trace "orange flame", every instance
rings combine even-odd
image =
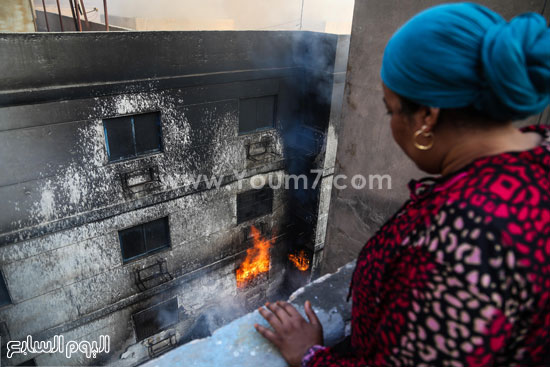
[[[243,287],[248,281],[262,273],[268,272],[270,267],[270,257],[269,250],[274,239],[268,239],[262,238],[259,231],[256,227],[252,226],[250,230],[253,238],[253,244],[255,245],[247,250],[247,256],[236,271],[237,287]]]
[[[310,262],[304,250],[301,250],[298,255],[290,254],[289,255],[289,259],[296,267],[298,269],[301,271],[305,271],[309,268]]]

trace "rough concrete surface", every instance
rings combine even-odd
[[[428,7],[451,1],[431,0],[358,0],[355,4],[350,48],[335,168],[335,175],[343,174],[350,178],[357,174],[368,175],[391,175],[391,189],[386,184],[382,190],[376,185],[358,191],[348,184],[348,189],[332,190],[323,268],[322,272],[329,272],[355,258],[364,244],[374,233],[400,206],[408,197],[407,181],[424,176],[405,155],[393,140],[382,97],[380,70],[384,48],[391,35],[405,22],[416,13]],[[547,0],[481,0],[476,1],[493,9],[509,19],[518,14],[531,11],[541,13]],[[548,120],[548,111],[543,120],[536,116],[526,122],[519,122],[518,125]],[[550,20],[550,4],[547,4],[544,16]]]
[[[258,311],[254,311],[215,331],[211,337],[191,342],[167,353],[156,359],[144,363],[142,367],[171,367],[175,366],[198,367],[230,367],[234,366],[247,367],[284,367],[288,365],[274,347],[260,335],[256,331],[253,326],[256,322],[265,326],[269,326]],[[345,325],[351,318],[351,303],[346,302],[346,295],[355,263],[351,262],[339,269],[336,273],[324,276],[296,291],[289,300],[300,312],[304,316],[303,304],[306,300],[310,301],[324,328],[325,345],[333,345],[342,339],[345,335]]]

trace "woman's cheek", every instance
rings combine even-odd
[[[399,145],[401,149],[405,151],[404,143],[405,141],[404,137],[405,133],[403,130],[403,126],[397,121],[398,119],[394,116],[392,116],[391,123],[390,122],[391,127],[392,135],[395,142]]]

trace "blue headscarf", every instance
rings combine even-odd
[[[535,13],[527,13],[516,17],[509,22],[488,8],[472,3],[458,3],[437,6],[423,11],[411,19],[394,34],[386,46],[381,73],[382,80],[388,88],[400,95],[423,105],[444,108],[457,108],[471,105],[495,119],[502,120],[521,119],[541,112],[550,102],[550,31],[543,16]]]

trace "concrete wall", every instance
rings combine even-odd
[[[377,184],[371,189],[356,190],[351,187],[349,180],[345,182],[349,187],[344,190],[333,190],[328,224],[325,255],[324,272],[334,271],[337,267],[355,258],[364,244],[369,239],[385,220],[395,212],[408,196],[406,184],[411,178],[418,178],[424,176],[404,154],[393,140],[382,100],[381,80],[379,75],[384,47],[397,28],[418,12],[428,7],[445,2],[437,0],[357,0],[355,4],[351,41],[336,163],[336,174],[343,174],[350,178],[356,174],[369,175],[392,175],[392,188],[379,189]],[[490,7],[507,18],[528,11],[540,13],[545,9],[545,18],[550,19],[550,5],[544,0],[484,0],[478,2]],[[522,124],[548,120],[548,110],[543,117],[537,116]]]
[[[287,252],[294,234],[292,205],[299,200],[315,215],[326,217],[336,145],[336,130],[339,103],[331,113],[330,104],[343,93],[342,56],[335,74],[335,53],[345,51],[346,38],[304,32],[122,32],[116,33],[0,35],[0,62],[7,67],[0,69],[0,200],[3,204],[0,216],[0,266],[13,303],[0,308],[3,342],[32,336],[36,340],[51,340],[56,335],[64,335],[66,340],[98,340],[99,335],[111,335],[111,354],[91,361],[80,354],[68,360],[59,354],[18,355],[5,363],[19,363],[33,357],[39,365],[71,365],[102,364],[129,366],[148,358],[147,346],[165,333],[138,342],[130,315],[176,296],[180,322],[172,328],[178,344],[209,332],[268,299],[276,297],[285,281]],[[250,190],[254,179],[274,177],[281,181],[293,159],[305,156],[295,130],[310,132],[300,136],[311,141],[310,162],[295,172],[314,166],[323,170],[323,187],[304,199],[292,200],[293,190],[275,189],[272,213],[243,223],[237,223],[236,194]],[[107,160],[103,118],[160,110],[164,151],[135,159],[113,163]],[[122,260],[117,231],[165,216],[169,217],[171,248],[125,264]],[[251,225],[263,225],[267,236],[275,236],[268,281],[243,290],[236,288],[235,271],[251,244],[244,234]],[[277,94],[277,118],[275,128],[244,135],[238,134],[239,99]],[[135,272],[162,259],[173,279],[141,291],[136,285]],[[125,188],[124,174],[150,169],[158,173],[155,180],[134,191]],[[306,243],[320,259],[326,221],[318,225],[315,216]],[[269,137],[269,153],[254,160],[247,156],[247,146]],[[209,189],[204,181],[195,186],[192,181],[200,174],[222,180],[219,188]]]
[[[322,150],[324,155],[322,162],[315,168],[322,172],[322,177],[319,184],[319,201],[316,219],[316,226],[314,237],[313,273],[312,276],[314,278],[320,275],[322,270],[322,264],[325,254],[324,249],[326,244],[329,212],[333,187],[333,180],[335,169],[336,155],[338,147],[338,137],[341,120],[341,112],[345,85],[346,71],[350,41],[349,37],[340,37],[337,47],[332,88],[329,119],[323,146]]]
[[[263,80],[238,82],[226,85],[214,84],[205,87],[122,94],[34,105],[11,106],[0,110],[3,119],[0,170],[0,195],[3,199],[5,209],[0,216],[0,243],[7,243],[98,219],[148,205],[156,204],[195,191],[191,181],[199,174],[234,176],[233,169],[240,173],[247,168],[245,141],[257,141],[264,135],[272,136],[274,152],[281,154],[280,136],[274,131],[248,136],[238,136],[238,98],[267,94],[280,94],[281,103],[287,103],[291,93],[285,93],[283,84],[285,77]],[[102,119],[106,118],[151,111],[161,111],[164,152],[147,156],[140,159],[114,163],[108,163]],[[121,178],[123,174],[150,168],[158,170],[159,182],[152,184],[144,193],[134,194],[125,190]],[[24,129],[12,128],[12,124],[26,125]]]
[[[46,236],[0,248],[2,267],[13,304],[0,309],[0,318],[5,321],[10,334],[10,340],[21,340],[30,335],[36,340],[51,340],[56,335],[64,335],[65,340],[99,340],[99,335],[110,335],[112,355],[90,360],[80,353],[67,359],[61,354],[16,355],[13,359],[4,363],[18,363],[33,356],[39,365],[67,365],[108,364],[131,365],[148,358],[147,347],[154,338],[150,338],[138,343],[131,318],[132,314],[174,297],[178,299],[180,323],[174,329],[178,343],[187,340],[189,332],[200,322],[201,336],[206,336],[213,330],[277,294],[285,273],[284,262],[274,260],[285,258],[284,227],[279,219],[288,215],[284,189],[276,192],[273,204],[277,211],[251,222],[264,221],[272,231],[282,233],[271,253],[273,260],[269,275],[269,283],[244,291],[236,288],[234,271],[243,259],[243,251],[251,245],[242,237],[242,230],[252,223],[235,224],[235,193],[250,189],[250,178],[221,188],[187,196]],[[117,231],[165,215],[169,217],[171,244],[169,249],[126,264],[122,263]],[[167,269],[174,279],[144,291],[139,290],[135,281],[135,272],[161,259],[167,260]],[[282,171],[276,171],[269,174],[282,178]]]
[[[1,48],[0,63],[5,66],[0,72],[0,99],[3,141],[0,165],[0,196],[8,203],[0,216],[0,244],[33,237],[32,227],[64,228],[78,221],[75,215],[128,202],[119,181],[120,174],[153,165],[158,167],[162,185],[150,189],[157,194],[154,200],[163,200],[161,192],[187,186],[192,175],[211,172],[224,175],[247,167],[245,144],[262,138],[238,136],[236,126],[239,98],[278,94],[280,132],[306,119],[302,103],[312,110],[320,104],[330,103],[337,36],[292,32],[125,32],[109,34],[37,34],[26,36],[7,35],[0,37]],[[161,110],[163,128],[167,130],[164,153],[118,164],[108,164],[101,124],[104,118],[154,110]],[[329,100],[317,101],[303,91],[318,87],[321,75],[328,91]],[[321,132],[328,128],[328,114],[308,117],[311,126]],[[306,63],[311,70],[321,69],[325,74],[314,76],[303,68]],[[276,153],[281,153],[281,144],[274,135],[272,143]],[[200,148],[206,145],[215,146],[206,153]],[[54,193],[50,187],[52,183],[60,185]],[[61,224],[70,215],[71,223]],[[208,121],[202,119],[210,113]]]

